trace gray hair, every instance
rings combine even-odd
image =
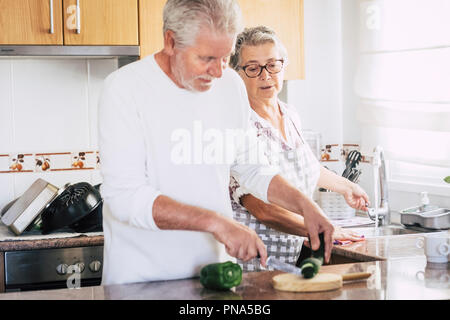
[[[238,72],[241,61],[242,48],[246,46],[256,46],[261,45],[267,43],[273,43],[277,48],[286,66],[288,63],[288,56],[287,51],[285,47],[279,39],[273,30],[268,27],[264,26],[256,26],[258,27],[246,28],[237,37],[234,51],[230,58],[229,66]]]
[[[206,26],[218,32],[229,34],[234,36],[242,30],[242,16],[240,8],[235,0],[168,0],[164,6],[163,15],[163,30],[164,34],[168,30],[172,30],[175,35],[175,44],[179,47],[185,47],[193,45],[200,28]]]

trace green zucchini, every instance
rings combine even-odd
[[[319,236],[320,242],[320,246],[318,250],[314,251],[312,251],[311,257],[306,259],[301,262],[299,267],[301,268],[302,275],[307,279],[314,277],[319,271],[320,268],[324,261],[324,235],[322,232]]]

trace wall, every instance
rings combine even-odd
[[[341,0],[342,7],[341,14],[341,29],[342,33],[341,38],[342,62],[342,106],[343,114],[342,118],[343,122],[343,139],[344,143],[350,143],[361,144],[361,126],[356,116],[356,112],[359,101],[354,89],[355,85],[355,76],[357,69],[359,55],[356,53],[359,46],[359,34],[358,30],[359,20],[359,7],[356,0]]]
[[[95,184],[101,182],[97,161],[97,101],[103,79],[110,73],[117,69],[118,64],[117,59],[29,58],[0,58],[0,209],[6,204],[20,195],[39,177],[59,187],[68,182],[86,181]],[[15,162],[21,164],[21,170],[11,168]],[[83,167],[72,165],[79,160],[83,163]],[[38,164],[46,161],[50,164],[49,168]]]
[[[298,108],[302,118],[304,128],[322,132],[323,144],[359,144],[361,139],[361,127],[356,118],[356,111],[359,101],[354,89],[354,79],[357,68],[358,60],[357,50],[359,45],[358,39],[359,9],[357,1],[349,0],[344,1],[328,0],[304,0],[305,16],[304,22],[305,34],[305,57],[306,75],[305,80],[287,81],[287,100]]]
[[[302,121],[303,128],[321,132],[323,144],[343,143],[343,137],[342,89],[341,48],[341,2],[333,0],[304,0],[304,9],[305,73],[305,80],[295,80],[287,82],[287,101],[299,110]]]
[[[304,0],[305,75],[305,80],[295,80],[287,82],[287,101],[296,107],[299,112],[304,129],[321,133],[323,147],[328,144],[333,144],[332,159],[342,159],[339,155],[343,144],[360,144],[360,128],[356,120],[354,113],[356,109],[357,100],[353,88],[353,79],[356,66],[353,59],[356,54],[357,36],[355,28],[357,24],[356,7],[353,1],[319,0]],[[325,162],[321,163],[338,174],[342,174],[344,167],[343,162]]]

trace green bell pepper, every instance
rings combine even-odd
[[[209,264],[203,267],[200,272],[200,282],[205,288],[217,290],[227,290],[240,284],[242,280],[242,269],[239,264],[234,263],[230,261],[219,263]]]

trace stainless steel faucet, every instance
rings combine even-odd
[[[379,185],[379,201],[376,197],[377,193],[375,188],[375,198],[374,200],[375,204],[375,208],[369,208],[368,215],[374,222],[378,215],[378,219],[379,225],[388,225],[391,221],[389,205],[388,198],[388,191],[386,169],[383,149],[378,145],[374,150],[374,156],[368,159],[373,166],[375,170],[374,179],[376,183],[375,186]]]

